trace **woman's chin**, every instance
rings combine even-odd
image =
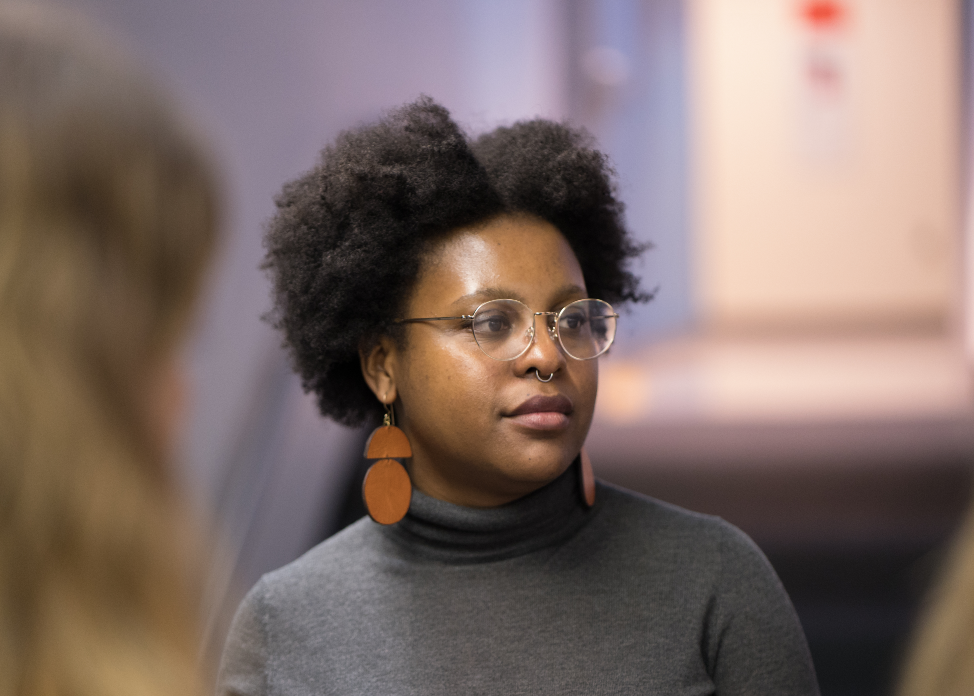
[[[506,472],[510,478],[524,484],[528,484],[536,488],[543,486],[557,478],[569,467],[573,458],[567,456],[559,451],[556,455],[542,456],[522,456],[516,458]]]

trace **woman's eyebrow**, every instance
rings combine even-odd
[[[570,284],[565,286],[564,286],[555,293],[554,297],[564,300],[569,298],[582,299],[588,297],[585,288],[582,287],[575,284]]]
[[[467,303],[477,302],[477,304],[490,300],[497,299],[513,299],[524,302],[524,298],[518,293],[508,289],[490,287],[492,288],[484,288],[460,297],[452,303],[455,306],[461,306]]]
[[[584,288],[574,284],[564,286],[551,295],[552,299],[547,308],[550,311],[557,311],[562,307],[572,302],[588,297]]]
[[[486,301],[496,299],[513,299],[528,304],[522,295],[515,291],[508,289],[495,287],[481,289],[463,296],[452,302],[453,306],[462,306],[466,304],[475,302],[479,304]],[[577,284],[568,284],[555,291],[552,296],[554,300],[552,306],[569,299],[578,299],[586,297],[586,290]]]

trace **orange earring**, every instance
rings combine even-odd
[[[362,491],[364,503],[369,515],[375,522],[385,525],[395,524],[405,516],[410,505],[412,490],[410,478],[404,467],[396,459],[408,458],[412,456],[410,444],[405,434],[394,423],[394,412],[391,405],[385,405],[386,410],[383,425],[376,428],[370,436],[365,449],[365,459],[380,459],[370,467],[364,479]]]
[[[583,495],[583,499],[587,507],[591,508],[594,504],[595,498],[595,479],[590,459],[583,445],[579,455],[580,459],[579,474],[580,489]]]

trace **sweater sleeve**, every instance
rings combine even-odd
[[[246,596],[238,609],[232,622],[222,657],[218,676],[216,694],[220,696],[261,696],[267,693],[267,679],[268,644],[264,613],[264,584],[261,580]]]
[[[718,696],[771,696],[818,696],[819,690],[807,643],[797,616],[785,591],[765,556],[745,534],[725,523],[720,552],[720,567],[716,590],[705,629],[703,649]]]

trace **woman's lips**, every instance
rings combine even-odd
[[[564,428],[568,425],[569,419],[567,415],[559,412],[546,411],[548,412],[534,412],[510,417],[512,420],[521,425],[532,429],[541,430],[559,430]]]
[[[507,415],[513,421],[525,427],[538,430],[557,430],[566,428],[573,409],[573,405],[570,399],[562,395],[553,396],[535,396],[525,401]]]

